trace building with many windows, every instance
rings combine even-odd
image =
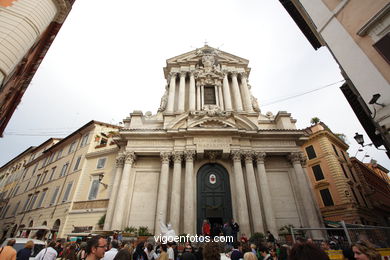
[[[0,103],[0,137],[21,100],[34,75],[60,29],[72,7],[74,0],[0,0]]]
[[[387,153],[390,158],[390,37],[390,4],[388,0],[366,0],[362,1],[340,0],[279,0],[315,49],[326,46],[340,66],[343,75],[346,80],[341,89],[364,129],[374,145],[378,147],[382,145],[387,149]]]
[[[9,183],[12,179],[13,187],[3,186],[1,192],[6,194],[1,198],[8,198],[0,211],[0,226],[3,231],[3,235],[9,236],[15,234],[22,235],[23,228],[28,227],[46,226],[52,233],[47,236],[58,236],[63,237],[66,233],[70,233],[76,227],[82,226],[86,229],[97,229],[98,220],[104,215],[108,204],[109,185],[116,154],[118,150],[116,143],[111,139],[118,130],[118,126],[108,124],[95,121],[91,121],[63,139],[50,139],[36,148],[31,148],[11,161],[1,168],[8,169],[14,161],[19,163],[23,162],[19,171],[8,174],[2,174],[5,179],[5,183]],[[25,237],[29,231],[24,229]],[[6,193],[8,189],[12,191],[7,195]]]
[[[355,158],[349,158],[347,151],[348,146],[340,136],[334,133],[322,122],[308,128],[309,140],[304,143],[303,148],[308,158],[307,167],[308,176],[323,218],[327,221],[339,221],[343,220],[347,223],[356,224],[375,224],[388,225],[390,222],[383,221],[389,213],[384,209],[375,213],[373,211],[373,200],[369,199],[371,190],[364,179],[363,174],[358,172],[358,166],[362,166],[367,177],[371,179],[378,179],[377,174],[366,165]],[[382,177],[382,183],[378,182],[371,185],[372,189],[377,189],[385,190],[381,199],[385,206],[390,204],[390,186],[386,180]]]

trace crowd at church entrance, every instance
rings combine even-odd
[[[98,235],[84,240],[79,239],[73,242],[60,240],[48,242],[46,247],[37,252],[33,252],[34,248],[34,243],[30,240],[25,244],[24,248],[18,251],[14,247],[15,243],[15,239],[8,240],[6,246],[0,248],[0,260],[72,260],[189,260],[308,260],[312,259],[317,260],[325,260],[330,259],[326,251],[328,249],[325,242],[318,246],[310,240],[300,238],[291,246],[284,244],[280,245],[271,233],[267,232],[266,239],[260,243],[252,243],[243,235],[231,245],[226,243],[219,243],[213,242],[192,244],[187,242],[179,246],[175,243],[155,243],[152,241],[120,241]],[[382,259],[380,255],[371,244],[367,242],[360,241],[343,250],[344,259],[371,260],[377,260]]]

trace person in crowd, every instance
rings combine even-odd
[[[168,258],[170,260],[175,260],[174,251],[172,246],[173,244],[172,242],[168,242],[167,244],[167,248]]]
[[[257,260],[256,254],[255,254],[251,252],[246,252],[243,257],[244,259],[245,260]]]
[[[178,260],[179,253],[178,250],[176,242],[173,242],[172,244],[172,248],[174,252],[174,259],[177,260]]]
[[[241,243],[242,246],[241,249],[242,254],[245,254],[246,252],[250,252],[252,251],[250,246],[249,243]]]
[[[210,236],[211,234],[211,227],[209,222],[206,218],[203,222],[202,229],[202,235],[205,236]]]
[[[36,254],[35,260],[54,260],[56,259],[58,254],[56,250],[55,249],[56,243],[53,239],[53,241],[49,242],[48,246],[40,251],[37,255]]]
[[[329,258],[327,254],[321,249],[317,246],[315,244],[311,243],[303,242],[305,243],[295,243],[292,248],[290,254],[289,260],[314,260],[312,259],[319,260],[329,260]]]
[[[62,255],[63,251],[63,244],[61,240],[57,240],[56,244],[55,244],[54,248],[57,252],[57,255],[60,256]]]
[[[232,235],[234,239],[234,241],[237,241],[237,237],[238,233],[240,230],[239,228],[239,224],[232,219],[231,221]]]
[[[257,246],[253,243],[250,244],[251,252],[254,253],[256,256],[257,254]]]
[[[91,238],[91,239],[87,241],[86,251],[87,255],[86,260],[96,260],[100,259],[104,257],[105,251],[107,248],[107,241],[102,236],[98,235]]]
[[[159,257],[158,256],[153,249],[153,245],[151,243],[147,243],[147,244],[144,250],[147,256],[148,260],[155,260]]]
[[[105,253],[104,257],[101,259],[106,260],[113,260],[116,255],[118,252],[119,247],[119,243],[118,240],[112,240],[110,243],[110,249],[106,252]]]
[[[232,260],[238,260],[242,258],[243,258],[242,249],[242,245],[237,241],[233,243],[233,249],[230,257],[231,259]]]
[[[355,259],[360,260],[380,260],[381,258],[381,256],[377,250],[371,245],[368,242],[360,241],[356,243],[355,242],[352,246],[352,248],[354,255]]]
[[[280,251],[278,257],[279,260],[287,260],[288,258],[288,252],[289,248],[288,245],[285,244],[280,247]]]
[[[219,247],[218,243],[214,242],[208,242],[210,243],[206,243],[203,250],[203,259],[206,260],[219,260],[221,259],[220,250],[219,252]]]
[[[61,258],[63,260],[75,260],[77,259],[76,244],[77,243],[70,243],[64,251]]]
[[[161,250],[160,253],[158,260],[169,260],[168,254],[167,251],[167,245],[163,244],[160,247]]]
[[[142,241],[140,242],[139,242],[134,253],[133,254],[133,260],[148,260],[148,258],[144,250],[144,247],[145,243],[146,242]]]
[[[354,252],[353,252],[351,247],[346,247],[348,248],[344,248],[342,251],[343,256],[343,260],[356,260],[356,258],[354,256]]]
[[[274,260],[278,260],[278,258],[277,251],[275,247],[272,247],[270,250],[270,254],[271,258],[270,259]]]
[[[245,233],[242,233],[241,237],[240,238],[240,242],[244,244],[248,242],[248,239]]]
[[[202,244],[198,244],[198,247],[194,254],[195,254],[197,260],[203,260],[203,246]]]
[[[76,256],[77,258],[77,260],[85,260],[86,256],[87,256],[86,252],[86,248],[87,244],[86,242],[81,242],[80,245],[80,247],[78,251]]]
[[[260,255],[261,256],[263,260],[271,260],[272,258],[267,247],[263,246],[262,245],[259,249]]]
[[[7,243],[7,245],[0,249],[0,259],[3,260],[15,260],[17,252],[16,251],[13,247],[16,242],[16,240],[14,239],[10,239]]]
[[[273,234],[269,231],[267,231],[266,240],[268,242],[272,244],[272,246],[275,242],[275,238]]]
[[[325,251],[330,250],[330,247],[328,243],[324,241],[322,241],[320,245],[320,248]]]
[[[185,246],[184,251],[181,257],[181,260],[196,260],[196,256],[194,255],[193,248],[191,245],[192,244],[187,243]]]
[[[24,248],[17,252],[16,259],[19,260],[29,260],[30,257],[32,253],[32,248],[33,250],[34,245],[33,241],[29,240],[30,241],[27,241],[24,247]]]
[[[118,252],[113,259],[114,260],[130,260],[132,259],[131,254],[126,248],[124,248],[118,251]]]

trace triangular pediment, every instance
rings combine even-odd
[[[205,54],[206,53],[213,53],[213,54],[216,58],[218,63],[221,64],[229,64],[244,65],[248,65],[249,61],[245,59],[231,54],[214,48],[210,47],[206,45],[206,46],[175,57],[171,58],[167,60],[167,64],[168,66],[172,65],[185,64],[195,64],[199,62],[201,58],[201,56]]]

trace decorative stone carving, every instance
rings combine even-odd
[[[125,162],[125,158],[124,154],[121,153],[120,152],[116,158],[116,168],[121,168],[123,167]]]
[[[183,153],[184,152],[175,151],[173,154],[173,160],[175,163],[180,162],[182,161]]]
[[[252,106],[254,111],[259,112],[260,112],[260,110],[257,98],[255,98],[252,94],[251,96],[251,100]]]
[[[160,102],[160,106],[158,110],[160,112],[161,112],[165,111],[168,101],[168,83],[165,87],[165,91],[163,96],[162,97]]]
[[[170,152],[160,152],[160,156],[162,163],[169,163],[170,158],[171,154]]]
[[[243,154],[245,161],[248,162],[252,163],[253,158],[254,154],[254,152],[252,151],[244,151]]]
[[[215,63],[215,59],[214,55],[203,55],[202,58],[202,64],[203,64],[205,68],[211,68]]]
[[[136,156],[134,152],[126,152],[124,153],[125,163],[128,164],[133,164],[136,159]]]
[[[301,159],[300,154],[300,152],[293,152],[289,155],[288,156],[288,160],[293,164],[298,162],[299,164]]]
[[[188,161],[193,161],[195,154],[195,150],[187,150],[185,151],[184,152],[185,160]]]
[[[255,152],[256,161],[259,163],[264,163],[266,155],[268,155],[264,152]]]
[[[180,73],[180,77],[186,77],[187,73],[186,71],[181,71]]]
[[[222,151],[205,151],[205,157],[209,159],[211,161],[215,161],[216,159],[221,157],[222,155]]]
[[[205,116],[214,117],[229,117],[231,114],[231,112],[222,111],[220,107],[216,105],[205,105],[202,111],[193,111],[189,114],[196,116],[200,118]]]
[[[202,123],[198,125],[196,125],[196,127],[207,128],[224,128],[229,127],[228,125],[223,122],[222,122],[218,120],[207,120]]]
[[[300,162],[302,166],[306,165],[307,160],[307,156],[302,152],[299,153],[300,161]]]
[[[242,155],[241,151],[237,150],[233,150],[235,151],[231,151],[231,156],[233,160],[234,161],[241,161],[241,155]]]

